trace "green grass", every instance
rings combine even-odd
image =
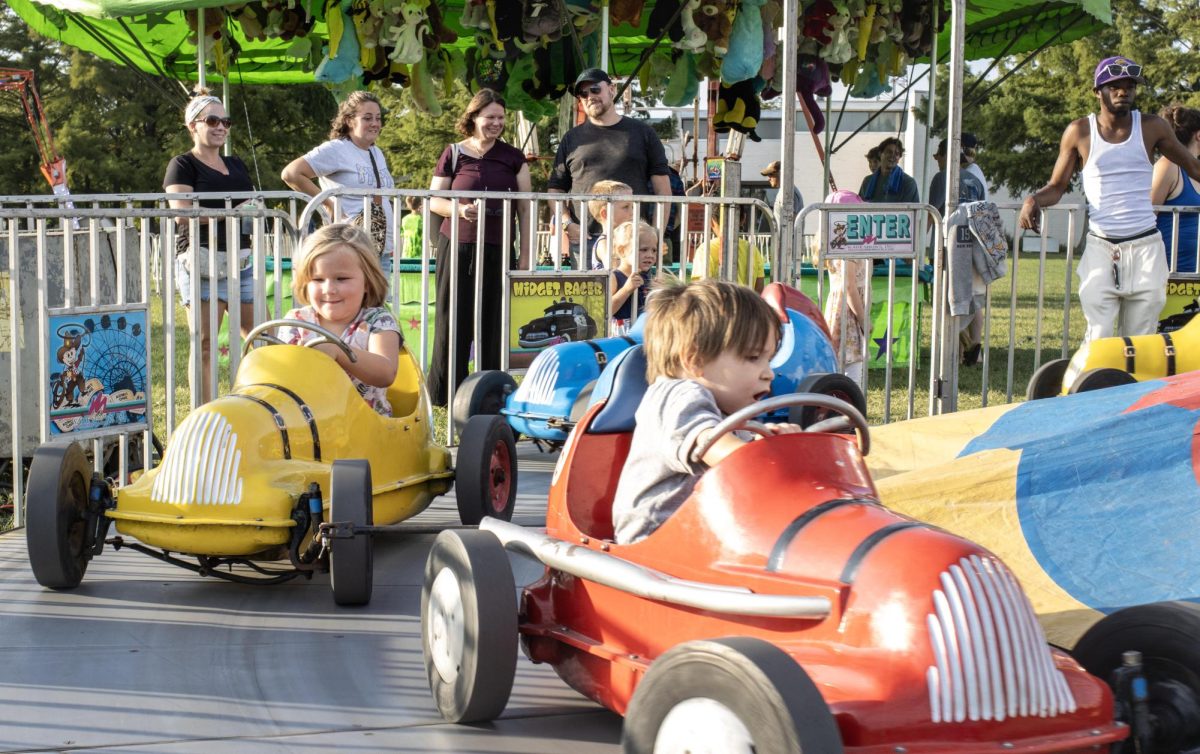
[[[995,282],[991,288],[991,324],[986,406],[1024,400],[1026,386],[1034,371],[1039,316],[1037,306],[1039,267],[1038,254],[1022,254],[1017,264],[1016,309],[1011,304],[1011,274]],[[1048,255],[1044,270],[1044,300],[1041,315],[1041,344],[1039,364],[1062,357],[1063,306],[1066,266],[1065,255]],[[931,306],[922,307],[920,354],[914,387],[914,417],[927,415],[929,404]],[[984,370],[982,366],[959,366],[958,411],[983,407]],[[884,369],[872,369],[868,378],[868,417],[872,424],[884,422]],[[906,419],[908,395],[908,367],[895,367],[893,373],[890,421]],[[1076,282],[1072,276],[1071,289],[1070,332],[1067,341],[1068,356],[1081,343],[1085,320],[1074,296]],[[1008,397],[1009,320],[1015,310],[1015,318],[1011,402]]]

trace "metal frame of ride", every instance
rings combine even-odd
[[[18,95],[30,127],[38,154],[41,160],[41,171],[56,195],[68,195],[65,158],[59,154],[54,143],[52,132],[41,102],[32,70],[7,68],[0,68],[0,91],[12,91]]]

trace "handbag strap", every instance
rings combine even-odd
[[[382,188],[381,178],[374,155],[375,146],[371,146],[368,150],[368,154],[370,159],[375,178],[377,188]],[[372,202],[378,205],[382,203],[381,197],[373,197]]]

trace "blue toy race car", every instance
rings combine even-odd
[[[631,346],[641,343],[644,318],[640,318],[627,336],[557,344],[536,355],[519,387],[507,372],[492,370],[471,373],[456,393],[451,415],[460,436],[459,458],[473,459],[475,453],[485,453],[496,444],[487,442],[486,437],[498,431],[491,421],[471,421],[475,417],[493,415],[500,424],[506,422],[514,432],[555,447],[563,443],[591,403],[592,389],[608,363]],[[763,296],[777,312],[784,325],[781,344],[772,365],[776,376],[772,384],[772,396],[798,392],[822,393],[843,399],[865,414],[866,400],[857,384],[837,371],[837,364],[828,328],[817,306],[801,292],[778,282],[765,287]],[[808,408],[793,420],[806,426],[825,418],[816,409]],[[785,412],[772,418],[779,420],[788,418]]]

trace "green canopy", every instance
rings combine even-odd
[[[325,19],[326,0],[299,0],[295,4],[312,19],[304,37],[269,36],[264,39],[248,38],[241,17],[250,7],[284,7],[287,2],[267,0],[233,3],[218,0],[62,0],[42,3],[31,0],[8,0],[9,5],[38,33],[122,64],[135,66],[149,73],[188,81],[197,77],[196,46],[190,39],[198,9],[205,8],[221,29],[223,38],[206,65],[206,71],[227,74],[231,82],[260,83],[311,83],[328,41],[329,29]],[[1086,36],[1112,21],[1109,0],[971,0],[966,7],[966,58],[979,59],[1031,51],[1047,43],[1063,43]],[[645,29],[656,0],[647,0],[639,25],[618,24],[609,29],[610,71],[624,76],[634,69],[643,50],[652,42]],[[445,26],[458,38],[444,46],[461,52],[478,47],[475,29],[465,30],[460,22],[465,0],[443,2]],[[948,31],[943,32],[938,49],[948,51]],[[569,7],[587,6],[586,0],[564,0]],[[496,0],[500,3],[520,3],[515,0]]]

